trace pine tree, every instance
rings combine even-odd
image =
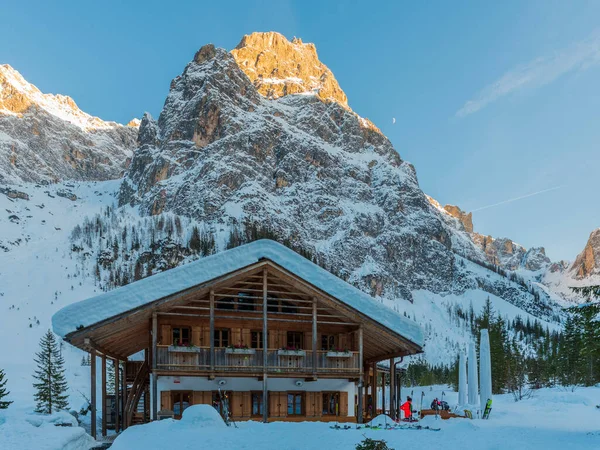
[[[7,397],[10,393],[6,388],[7,380],[6,381],[4,370],[0,369],[0,409],[7,409],[10,404],[13,403],[12,401],[2,400]]]
[[[36,403],[36,407],[35,411],[39,413],[48,414],[61,410],[66,409],[68,405],[67,385],[64,373],[64,360],[60,353],[58,344],[52,332],[49,330],[40,341],[41,350],[36,355],[35,361],[38,367],[33,377],[38,381],[32,385],[36,390],[34,397]]]
[[[188,246],[192,252],[196,254],[200,252],[201,248],[201,243],[200,234],[199,230],[197,226],[193,226],[192,233],[189,242]]]

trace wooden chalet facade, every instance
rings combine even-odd
[[[222,270],[209,269],[220,276],[208,275],[197,284],[191,279],[186,281],[185,289],[179,290],[177,282],[169,295],[144,289],[144,301],[137,306],[62,334],[68,342],[92,354],[92,405],[96,404],[96,356],[105,368],[107,358],[116,361],[115,384],[120,395],[116,431],[137,422],[156,419],[168,410],[178,419],[186,407],[195,404],[210,404],[221,411],[227,398],[231,416],[236,420],[315,420],[362,421],[366,410],[378,410],[372,399],[365,397],[365,385],[376,383],[378,362],[421,352],[421,345],[372,317],[364,309],[364,297],[359,303],[335,296],[342,292],[357,296],[365,295],[291,251],[271,241],[259,241],[239,248],[254,246],[252,263],[238,262],[235,249],[189,264],[198,266],[193,270],[202,271],[202,264],[209,268],[212,259],[224,266]],[[376,313],[383,318],[388,314],[398,323],[406,324],[406,318],[378,304]],[[111,292],[110,301],[117,303],[120,290],[132,286],[124,297],[133,295],[135,285],[144,283],[157,275]],[[192,274],[176,271],[184,267],[161,273],[159,283],[169,283],[169,271],[178,280]],[[101,297],[82,302],[83,313],[101,308]],[[143,361],[130,361],[130,356],[144,353]],[[278,252],[261,252],[259,243]],[[289,258],[297,262],[301,273],[295,272]],[[101,379],[103,396],[106,390],[106,378]],[[92,423],[96,420],[95,408],[92,408]],[[224,264],[229,254],[233,265]],[[64,317],[70,313],[66,307]]]

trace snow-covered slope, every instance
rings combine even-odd
[[[102,207],[113,204],[118,181],[81,183],[73,182],[48,186],[25,184],[16,187],[29,195],[29,200],[18,198],[12,199],[0,193],[0,316],[0,340],[4,343],[0,352],[0,367],[6,370],[12,397],[18,399],[21,407],[33,405],[32,382],[34,352],[39,351],[39,339],[51,327],[50,318],[57,310],[76,300],[95,295],[100,292],[93,277],[85,277],[79,262],[71,248],[70,237],[72,228],[85,217],[100,212]],[[80,366],[82,352],[63,343],[61,347],[67,363],[72,406],[78,408],[84,403],[79,391],[88,392],[88,369]],[[56,194],[60,192],[69,192],[77,196],[75,200]]]
[[[20,73],[8,65],[0,65],[0,183],[37,182],[51,182],[59,180],[99,180],[116,178],[121,175],[136,143],[137,133],[137,122],[133,121],[127,126],[105,121],[81,111],[69,96],[44,94],[22,77]]]

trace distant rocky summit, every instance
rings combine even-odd
[[[135,122],[128,126],[103,121],[80,110],[71,98],[61,95],[43,94],[9,65],[0,65],[0,183],[39,182],[53,182],[61,180],[103,180],[121,177],[136,145],[137,129]]]
[[[575,274],[576,277],[583,278],[593,275],[600,275],[600,227],[592,232],[584,249],[577,257],[570,269],[570,272]]]

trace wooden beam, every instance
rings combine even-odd
[[[105,437],[107,433],[107,420],[105,412],[106,412],[107,392],[107,373],[106,356],[104,353],[101,360],[102,364],[101,387],[102,407],[101,412],[102,410],[102,422],[101,427],[102,436]]]
[[[96,430],[97,426],[97,415],[96,374],[96,350],[92,348],[90,352],[91,357],[90,371],[91,381],[90,386],[91,390],[90,395],[91,421],[91,436],[96,440],[97,434]]]
[[[127,360],[126,356],[116,354],[105,349],[101,346],[97,344],[90,338],[85,338],[84,342],[88,349],[92,349],[93,348],[96,352],[101,354],[107,356],[112,359]]]
[[[314,376],[316,379],[317,365],[317,360],[318,362],[317,355],[317,299],[313,297],[312,326],[312,363]]]
[[[358,331],[359,360],[360,370],[360,374],[358,388],[358,409],[357,413],[358,417],[357,420],[358,424],[363,423],[364,417],[364,407],[363,403],[364,399],[364,373],[363,350],[363,328],[361,324]]]
[[[209,310],[210,332],[210,337],[209,335],[210,343],[210,368],[213,372],[215,368],[215,348],[214,343],[215,321],[215,311],[214,313],[215,305],[214,290],[210,289],[210,305]]]
[[[267,269],[263,267],[263,329],[262,333],[263,341],[263,394],[262,398],[263,410],[263,422],[268,423],[268,388],[267,381],[268,351],[267,353],[268,345],[268,319],[267,315],[268,309],[268,301],[267,297],[268,293],[268,276]]]
[[[392,357],[389,361],[390,367],[390,392],[389,396],[390,400],[390,417],[393,419],[397,418],[395,413],[396,409],[395,403],[396,399],[395,391],[396,387],[396,382],[395,369],[394,360]]]
[[[157,367],[157,343],[158,333],[157,314],[153,312],[152,319],[152,369],[151,373],[152,387],[152,420],[157,420],[158,404],[157,377],[156,373]]]
[[[114,378],[115,383],[114,385],[115,407],[115,432],[118,434],[120,431],[120,423],[119,421],[120,415],[119,411],[120,399],[119,393],[120,389],[119,369],[120,361],[118,360],[113,360]]]
[[[372,381],[371,385],[372,401],[372,409],[373,407],[372,417],[376,417],[377,415],[377,402],[378,398],[377,393],[377,375],[378,373],[377,368],[377,364],[373,362],[372,367]]]

